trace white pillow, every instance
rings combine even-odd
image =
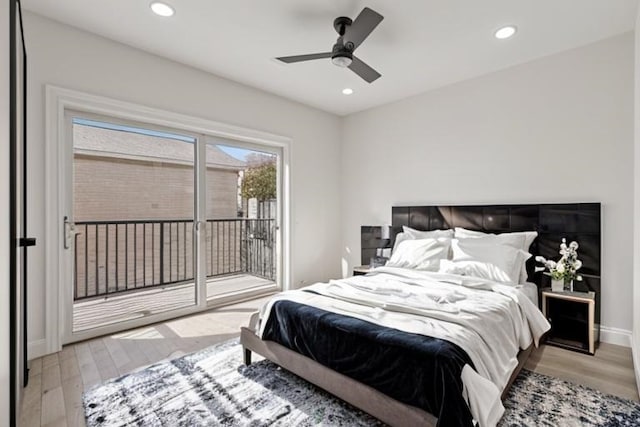
[[[430,239],[405,240],[401,241],[394,250],[390,260],[386,264],[387,266],[437,271],[441,260],[447,258],[450,250],[451,238],[428,238]]]
[[[470,230],[460,227],[455,227],[454,236],[456,238],[485,238],[494,239],[494,242],[499,244],[508,245],[526,252],[529,252],[530,246],[537,236],[539,234],[535,231],[517,232],[494,234]]]
[[[511,246],[517,249],[520,249],[528,253],[530,246],[537,236],[539,234],[534,231],[518,232],[495,234],[487,233],[465,229],[461,227],[455,227],[455,238],[481,238],[488,242]],[[523,263],[519,274],[519,283],[526,283],[528,276],[525,263]]]
[[[453,238],[454,235],[454,231],[450,229],[444,230],[439,230],[423,231],[417,230],[403,225],[403,232],[397,234],[396,237],[393,249],[394,253],[398,245],[401,241],[408,240],[423,239],[434,238],[432,239],[441,238]]]
[[[525,262],[532,255],[527,252],[507,245],[497,244],[487,244],[492,243],[479,238],[469,238],[467,239],[453,239],[452,244],[453,257],[452,261],[458,267],[463,268],[467,275],[472,275],[506,283],[518,284],[520,281],[520,272]],[[450,265],[445,262],[445,266]]]

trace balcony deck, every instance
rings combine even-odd
[[[136,319],[146,316],[168,311],[193,305],[195,301],[195,290],[193,283],[151,288],[134,292],[75,302],[73,306],[73,332],[83,331],[99,327]],[[275,283],[270,280],[248,274],[240,274],[236,275],[211,278],[207,279],[207,291],[208,299],[221,295],[264,286]]]

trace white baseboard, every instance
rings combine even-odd
[[[614,344],[626,347],[631,347],[631,340],[632,332],[628,330],[621,329],[612,327],[600,326],[600,341],[607,343]]]
[[[27,343],[27,354],[28,360],[32,360],[46,355],[46,339],[41,339],[39,340],[31,341]]]

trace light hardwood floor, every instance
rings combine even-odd
[[[66,346],[58,353],[34,360],[31,366],[30,381],[24,395],[20,419],[20,426],[85,426],[81,398],[82,392],[93,385],[158,361],[180,356],[239,335],[239,327],[247,324],[250,314],[259,308],[267,298],[262,298],[174,320]],[[528,369],[592,387],[611,394],[638,401],[630,349],[602,343],[593,357],[549,346],[542,346],[534,352],[525,366]]]
[[[73,314],[73,328],[75,332],[141,318],[150,315],[191,306],[195,303],[195,288],[193,283],[183,284],[163,287],[155,287],[126,294],[117,294],[104,298],[91,299],[74,303]],[[237,275],[212,278],[207,280],[207,292],[208,300],[227,294],[276,285],[273,281],[247,274],[239,274]]]
[[[567,381],[585,385],[603,392],[636,401],[640,401],[636,384],[631,352],[630,348],[605,343],[601,343],[597,348],[594,356],[571,351],[552,346],[544,345],[534,351],[526,363],[524,368],[543,374],[563,379]]]

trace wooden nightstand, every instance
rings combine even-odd
[[[594,355],[595,351],[594,329],[595,307],[595,292],[554,292],[547,288],[542,290],[542,312],[551,324],[551,329],[547,335],[546,342],[553,345]]]
[[[368,265],[363,265],[361,266],[357,266],[353,268],[353,275],[355,276],[360,275],[364,275],[368,273],[372,270],[370,266]]]

